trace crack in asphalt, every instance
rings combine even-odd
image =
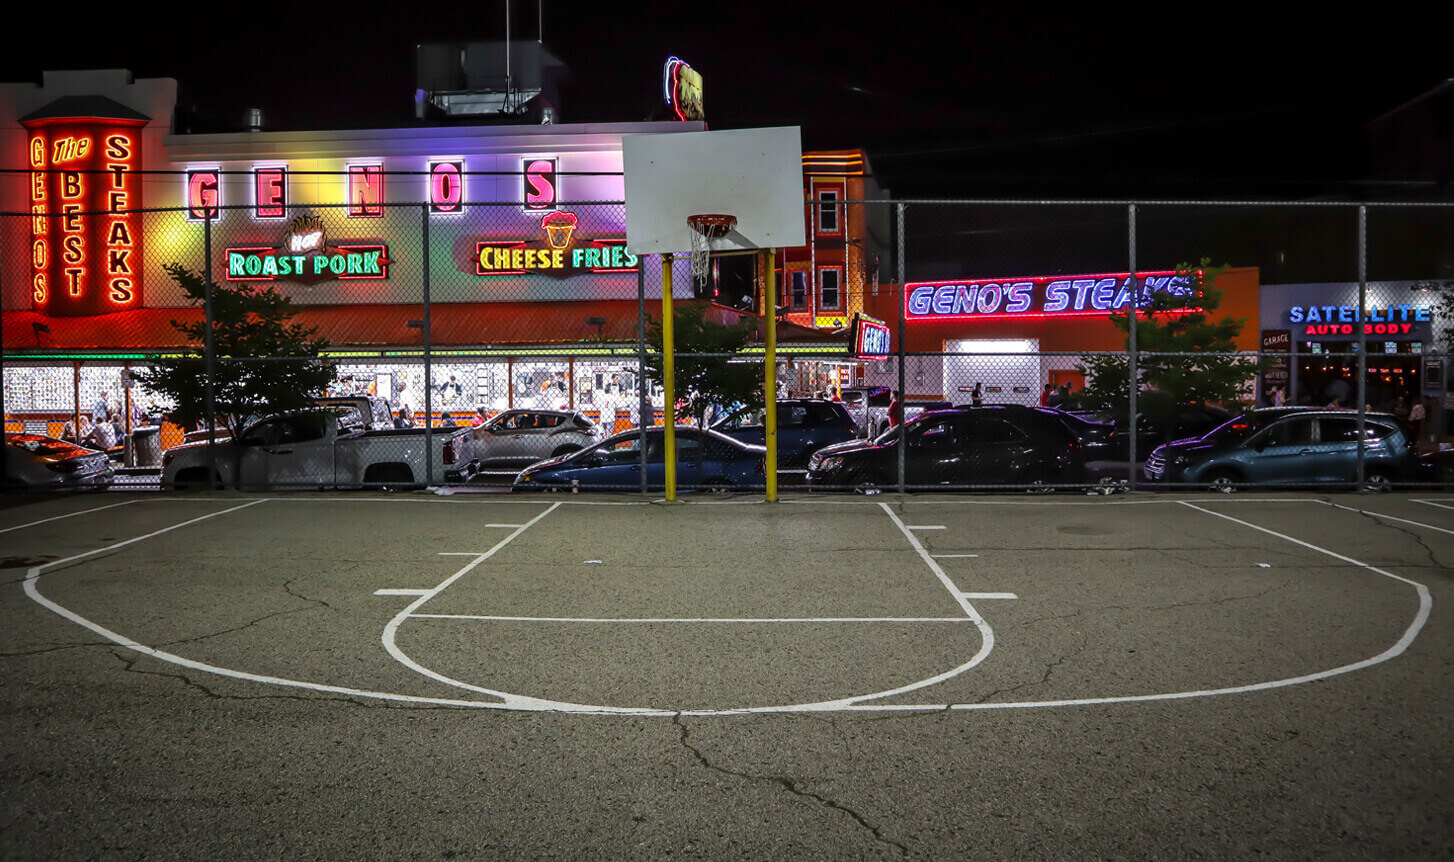
[[[712,764],[700,750],[689,742],[689,730],[679,711],[673,715],[673,722],[680,730],[680,745],[689,752],[700,765],[707,770],[757,783],[768,783],[776,785],[794,796],[813,801],[822,806],[845,814],[870,834],[876,842],[895,849],[901,858],[908,858],[909,852],[905,845],[885,837],[879,828],[869,823],[861,814],[842,804],[816,793],[800,788],[794,780],[786,776],[768,775],[757,775],[732,770]]]
[[[64,650],[101,646],[113,646],[113,642],[107,641],[101,642],[87,642],[59,645],[51,645],[43,648],[14,652],[0,653],[0,659],[29,656]]]
[[[477,711],[477,708],[439,704],[372,703],[349,697],[326,696],[321,694],[311,695],[275,694],[247,695],[219,693],[181,673],[142,669],[137,666],[143,654],[113,648],[110,652],[125,664],[124,671],[143,675],[156,676],[178,680],[188,687],[199,691],[212,700],[252,701],[265,700],[288,700],[312,703],[327,702],[341,703],[362,709],[385,710],[416,710]]]
[[[296,592],[291,588],[291,584],[299,579],[295,578],[287,580],[283,584],[284,590],[289,594],[304,601],[332,609],[332,606],[324,600],[311,598]]]
[[[1447,572],[1454,570],[1454,566],[1446,565],[1438,558],[1437,554],[1427,543],[1424,537],[1414,531],[1411,527],[1401,526],[1382,518],[1389,517],[1359,509],[1353,509],[1349,507],[1340,507],[1350,511],[1354,511],[1380,525],[1403,533],[1411,538],[1420,547],[1424,550],[1433,568]]]
[[[255,619],[236,627],[201,635],[176,640],[157,643],[153,646],[164,647],[199,642],[205,640],[241,631],[275,617],[284,616],[311,610],[314,606],[310,606],[274,612]]]
[[[1046,665],[1045,672],[1041,679],[1037,681],[1029,681],[1013,686],[996,690],[988,693],[976,700],[967,703],[983,704],[1000,695],[1015,692],[1027,687],[1043,685],[1048,682],[1055,669],[1071,657],[1068,653],[1057,658]]]

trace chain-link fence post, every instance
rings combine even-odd
[[[1134,491],[1137,486],[1138,376],[1138,343],[1139,309],[1141,292],[1136,273],[1137,265],[1137,210],[1135,203],[1128,205],[1128,257],[1131,291],[1130,322],[1128,333],[1128,391],[1129,395],[1128,410],[1128,490]]]
[[[906,204],[900,202],[897,206],[897,226],[898,336],[897,364],[899,417],[898,424],[902,427],[906,401],[906,353],[905,340],[906,334],[905,311],[905,216]],[[896,476],[897,490],[901,495],[906,492],[906,435],[900,430],[897,452]],[[891,401],[889,421],[894,422]]]
[[[1358,277],[1358,310],[1355,316],[1358,333],[1358,378],[1357,395],[1358,401],[1357,428],[1356,477],[1357,487],[1360,491],[1364,489],[1365,471],[1365,430],[1367,399],[1367,269],[1367,233],[1366,206],[1360,205],[1358,209],[1357,231]]]
[[[204,344],[205,358],[205,415],[207,435],[207,460],[209,468],[208,487],[217,489],[219,477],[216,458],[215,421],[216,417],[215,396],[215,371],[214,316],[212,281],[212,230],[213,210],[205,210],[204,227],[204,260],[202,270],[205,291],[204,302],[205,336]]]
[[[432,398],[431,327],[430,263],[429,204],[421,204],[421,232],[422,260],[421,264],[423,305],[422,334],[425,391],[424,396],[425,433],[424,438],[425,470],[426,486],[434,485],[433,466],[433,423]]]

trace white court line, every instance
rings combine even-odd
[[[52,517],[2,529],[0,529],[0,533],[4,533],[67,518],[132,504],[141,501],[135,500],[130,500]]]
[[[909,525],[907,528],[911,530],[922,531],[944,530],[948,529],[946,525]]]
[[[1446,505],[1440,502],[1422,499],[1412,500],[1412,502],[1423,504],[1443,509],[1454,510],[1454,506]]]
[[[428,589],[410,588],[383,588],[374,591],[373,595],[384,596],[414,596],[423,595],[428,593]]]
[[[443,619],[493,621],[560,623],[630,623],[641,624],[664,623],[762,624],[785,623],[967,623],[973,621],[967,617],[848,617],[826,618],[578,618],[417,613],[411,616],[416,619]]]
[[[931,554],[931,556],[937,559],[973,558],[978,558],[979,554]]]
[[[960,595],[967,599],[975,600],[984,599],[1001,600],[999,599],[1012,600],[1018,599],[1018,595],[1014,593],[1004,592],[961,592]]]
[[[514,703],[405,695],[274,677],[210,665],[148,647],[107,629],[59,605],[40,594],[36,581],[44,570],[150,538],[198,522],[229,513],[268,499],[261,498],[239,506],[198,517],[128,540],[29,569],[23,589],[35,601],[55,613],[126,648],[179,666],[234,679],[315,691],[411,704],[486,709],[553,709],[580,714],[670,717],[681,716],[713,716],[836,710],[867,713],[1033,708],[1125,703],[1185,699],[1249,692],[1297,685],[1367,668],[1401,655],[1416,638],[1429,616],[1433,604],[1427,588],[1419,583],[1275,531],[1178,500],[1155,501],[1180,504],[1322,553],[1414,587],[1420,596],[1420,610],[1399,641],[1384,652],[1363,661],[1297,677],[1226,688],[1116,697],[975,704],[872,704],[856,702],[863,699],[888,696],[891,692],[838,701],[793,706],[687,710],[652,708],[604,708],[520,698]],[[925,555],[915,537],[898,524],[909,540]],[[480,561],[476,561],[453,577],[460,577]],[[930,563],[943,582],[947,580],[940,569]]]
[[[503,528],[514,529],[523,526],[522,524],[514,523],[488,523],[483,526],[486,528]]]
[[[1370,516],[1426,528],[1447,534],[1454,535],[1454,530],[1439,527],[1372,511],[1350,507],[1334,503],[1329,503],[1335,508]]]

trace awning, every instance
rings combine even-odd
[[[610,345],[636,344],[638,313],[635,299],[576,302],[434,303],[429,311],[432,349],[499,348],[572,351]],[[200,307],[146,308],[86,317],[54,317],[32,311],[5,311],[3,317],[4,352],[8,356],[40,356],[63,354],[136,354],[173,352],[192,346],[187,338],[172,325],[173,321],[190,324],[204,319]],[[293,322],[317,329],[335,350],[379,351],[422,350],[422,330],[409,324],[424,319],[423,304],[377,304],[363,305],[298,306]],[[782,348],[795,347],[840,352],[846,346],[845,336],[779,322],[776,337]],[[710,303],[708,318],[725,324],[760,317],[750,313]],[[659,301],[647,301],[647,318],[660,315]],[[754,338],[762,340],[761,324]]]

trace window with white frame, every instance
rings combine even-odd
[[[818,220],[817,233],[822,234],[837,234],[841,232],[839,217],[839,193],[835,190],[818,190],[817,195]]]
[[[819,290],[820,308],[827,310],[838,310],[841,306],[841,285],[842,269],[825,267],[820,269],[819,278]]]

